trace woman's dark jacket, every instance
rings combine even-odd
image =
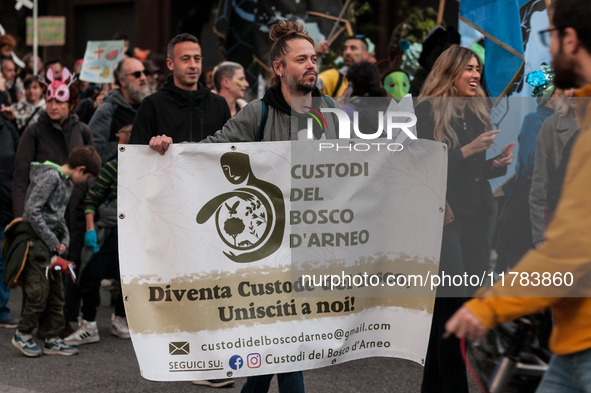
[[[467,215],[473,213],[479,209],[482,201],[491,215],[493,211],[493,198],[491,188],[488,179],[503,176],[508,171],[506,167],[490,169],[493,159],[486,160],[486,151],[481,152],[464,159],[460,148],[468,144],[491,127],[484,123],[466,106],[464,121],[458,117],[453,118],[451,124],[457,135],[460,145],[448,152],[448,167],[446,199],[455,215]],[[434,129],[435,125],[431,102],[424,101],[415,108],[415,112],[417,119],[417,138],[434,140]]]
[[[94,145],[92,134],[87,125],[79,121],[77,115],[71,114],[62,125],[50,119],[46,112],[42,111],[38,121],[28,126],[21,137],[15,159],[12,196],[14,217],[22,217],[26,192],[29,185],[29,177],[31,162],[43,162],[47,160],[60,165],[64,165],[70,153],[74,148],[85,145]],[[83,243],[85,231],[84,200],[88,186],[84,183],[75,186],[69,201],[66,217],[71,239],[68,258],[73,261],[78,259]]]

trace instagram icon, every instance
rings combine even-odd
[[[257,353],[252,353],[247,355],[247,366],[252,369],[261,367],[261,355]]]

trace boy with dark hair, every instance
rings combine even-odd
[[[14,272],[15,263],[18,268],[17,273],[8,277],[8,284],[24,281],[25,303],[23,313],[12,341],[13,345],[27,356],[38,356],[42,352],[35,343],[31,334],[38,325],[38,318],[44,311],[46,327],[43,353],[53,355],[75,355],[79,351],[66,345],[59,336],[65,324],[63,313],[64,295],[62,278],[52,272],[48,275],[48,269],[51,264],[51,255],[63,255],[69,245],[69,236],[64,214],[74,185],[86,182],[89,176],[98,176],[102,160],[93,146],[83,146],[73,149],[64,165],[60,166],[49,161],[42,163],[32,163],[30,176],[31,182],[26,192],[24,213],[21,220],[15,220],[5,231],[5,241],[2,251],[7,260],[7,266],[11,265],[10,271]],[[19,254],[16,249],[24,243],[28,245],[25,252]]]

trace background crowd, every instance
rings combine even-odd
[[[277,125],[292,114],[292,97],[325,97],[319,104],[343,108],[350,114],[367,111],[365,97],[400,100],[409,93],[416,98],[418,137],[444,142],[449,146],[446,223],[443,234],[441,267],[459,274],[490,269],[500,273],[513,267],[528,250],[544,246],[546,227],[552,220],[560,195],[570,152],[579,133],[572,88],[556,89],[552,65],[543,64],[525,80],[536,88],[537,110],[525,116],[517,140],[515,176],[505,185],[503,198],[494,198],[488,179],[504,175],[513,160],[513,143],[501,148],[499,156],[486,160],[486,152],[493,147],[498,130],[493,129],[490,116],[491,104],[481,78],[485,66],[478,51],[459,46],[460,36],[454,28],[435,27],[424,39],[423,50],[418,60],[420,68],[411,75],[395,62],[376,60],[372,41],[362,35],[352,35],[341,40],[342,66],[319,71],[315,63],[330,50],[330,42],[314,43],[299,24],[284,21],[271,28],[270,73],[268,88],[258,100],[246,95],[248,86],[243,65],[230,61],[218,64],[210,75],[202,75],[202,54],[198,39],[187,33],[174,38],[167,47],[166,71],[137,51],[128,50],[115,68],[114,83],[99,85],[76,79],[83,61],[65,65],[58,59],[39,59],[40,78],[33,75],[33,55],[24,55],[25,68],[18,68],[11,56],[17,42],[8,34],[0,36],[0,232],[12,227],[16,218],[31,222],[31,191],[36,187],[38,163],[60,167],[59,173],[73,184],[58,209],[67,228],[57,244],[38,234],[50,252],[74,263],[76,282],[60,275],[46,280],[64,280],[61,310],[55,311],[55,304],[29,311],[36,287],[26,284],[22,310],[10,310],[6,307],[12,284],[21,284],[31,263],[27,261],[22,275],[0,258],[0,327],[18,328],[13,343],[27,357],[41,354],[31,334],[45,340],[44,354],[76,355],[78,346],[100,341],[95,315],[100,302],[99,288],[104,279],[113,280],[111,333],[123,339],[130,338],[120,289],[117,223],[117,145],[126,143],[147,144],[163,155],[171,143],[188,142],[262,141],[299,139],[297,135],[284,135]],[[472,293],[467,291],[460,297],[437,297],[423,383],[423,392],[452,391],[467,392],[467,379],[458,341],[441,339],[446,322]],[[305,391],[301,373],[280,374],[280,391]],[[271,375],[249,378],[242,391],[267,391]],[[100,169],[92,169],[92,158],[75,162],[77,147],[93,146],[92,153],[100,158]],[[218,388],[233,383],[231,379],[194,382]],[[489,266],[492,249],[499,255],[494,266]],[[44,213],[42,222],[52,221],[49,215]],[[40,211],[52,203],[43,200]],[[75,174],[79,167],[86,178]]]

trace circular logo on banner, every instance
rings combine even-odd
[[[216,213],[216,227],[219,235],[226,245],[235,250],[249,250],[255,248],[260,242],[264,240],[264,234],[268,233],[268,229],[271,224],[268,220],[274,216],[274,212],[272,208],[269,204],[264,204],[260,197],[255,190],[243,190],[243,194],[230,197]]]
[[[280,247],[283,237],[285,222],[285,210],[283,196],[280,189],[271,183],[256,178],[250,166],[249,155],[242,153],[231,152],[223,154],[220,160],[221,167],[226,178],[231,184],[242,186],[212,199],[201,208],[196,218],[197,224],[203,224],[214,216],[217,233],[228,250],[222,253],[235,262],[242,263],[251,262],[262,259],[272,254]]]

